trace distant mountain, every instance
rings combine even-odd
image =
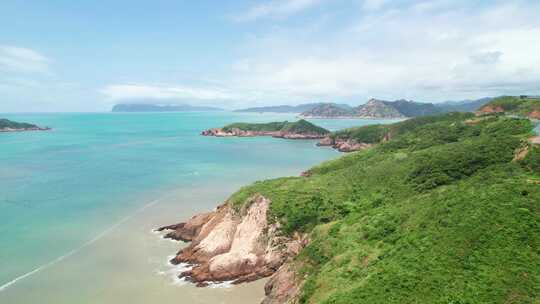
[[[473,112],[479,109],[486,104],[490,102],[494,98],[488,97],[475,100],[450,101],[445,102],[436,104],[434,105],[438,108],[443,112]]]
[[[331,103],[308,103],[306,104],[302,104],[294,106],[288,105],[269,106],[257,107],[235,110],[235,112],[253,112],[262,113],[266,112],[281,113],[301,113],[309,111],[317,107],[330,104]],[[349,105],[343,104],[332,104],[341,108],[351,108]]]
[[[407,117],[412,117],[433,115],[441,113],[441,109],[437,108],[435,104],[429,103],[418,102],[405,100],[406,99],[400,99],[402,100],[397,100],[393,102],[386,102],[386,104],[392,106],[402,114]]]
[[[316,106],[310,110],[302,112],[299,116],[306,118],[345,118],[354,116],[355,112],[352,107],[351,107],[329,103],[325,104],[320,104]]]
[[[221,111],[222,109],[215,107],[198,106],[184,105],[176,105],[172,104],[170,105],[152,104],[148,104],[136,103],[134,104],[129,103],[125,104],[118,104],[113,107],[112,112],[170,112],[193,111]]]
[[[375,99],[370,99],[368,102],[355,108],[356,116],[360,118],[403,118],[407,116],[402,113],[395,107],[393,102],[391,102]]]
[[[236,110],[238,112],[265,112],[288,113],[301,113],[300,116],[306,118],[383,118],[387,119],[435,115],[450,112],[473,112],[492,100],[492,98],[483,98],[476,100],[450,101],[436,104],[401,99],[393,101],[389,101],[376,99],[371,99],[366,103],[354,108],[346,104],[326,103],[312,103],[295,106],[286,105],[262,107],[258,107]]]

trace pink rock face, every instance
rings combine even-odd
[[[317,145],[320,146],[333,146],[335,144],[334,139],[330,138],[332,137],[327,136],[320,140]]]
[[[203,225],[209,221],[214,214],[210,212],[211,213],[205,213],[193,216],[190,220],[185,223],[182,223],[161,227],[156,231],[173,230],[167,234],[163,237],[186,242],[192,241],[195,236],[199,234],[201,229]]]
[[[489,105],[480,109],[478,114],[482,115],[483,114],[500,113],[501,113],[505,112],[504,108],[503,108],[500,106],[493,106]]]
[[[237,283],[247,282],[272,275],[291,257],[297,254],[308,243],[303,235],[296,235],[290,238],[277,235],[278,224],[269,225],[267,221],[267,213],[271,202],[259,194],[248,201],[243,209],[239,211],[234,209],[227,203],[220,206],[213,212],[195,216],[185,223],[162,227],[162,229],[173,229],[173,232],[187,240],[192,239],[190,245],[179,251],[176,257],[171,260],[172,264],[187,263],[194,265],[192,269],[183,273],[182,276],[200,286],[206,286],[209,282],[230,281]]]
[[[536,137],[532,137],[530,140],[532,144],[540,144],[540,136],[534,136]]]
[[[540,119],[540,110],[535,110],[531,112],[530,112],[528,116],[529,118],[534,119]]]
[[[333,147],[339,151],[342,152],[352,152],[367,149],[373,146],[372,144],[362,143],[357,143],[356,141],[352,140],[341,140],[337,139]]]
[[[290,302],[294,299],[299,295],[300,285],[299,281],[296,277],[296,273],[292,267],[286,264],[281,267],[270,279],[265,286],[265,293],[266,297],[261,304],[280,304]]]

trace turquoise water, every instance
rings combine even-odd
[[[47,294],[58,293],[49,299],[50,303],[68,303],[71,299],[61,297],[68,285],[84,274],[75,271],[77,259],[84,260],[88,267],[87,272],[104,266],[97,257],[99,247],[93,243],[118,228],[144,226],[149,231],[154,226],[182,220],[196,212],[212,208],[242,185],[256,180],[287,175],[296,175],[313,165],[340,155],[331,149],[315,147],[315,141],[299,141],[268,138],[216,138],[199,136],[202,130],[237,121],[258,122],[281,120],[296,120],[292,114],[252,114],[221,112],[188,113],[88,114],[8,114],[0,116],[54,128],[48,132],[0,133],[0,284],[0,298],[19,299],[25,303],[29,288],[41,295],[40,302],[48,303],[39,289],[46,281],[49,285]],[[160,247],[155,243],[137,244],[136,228],[124,228],[122,240],[102,246],[126,246],[129,239],[131,247]],[[319,125],[333,129],[380,122],[372,120],[313,120]],[[142,259],[159,259],[165,250],[137,252]],[[111,275],[104,270],[99,279],[104,286],[113,282],[105,282]],[[91,287],[85,286],[88,296],[95,300],[96,294]],[[128,265],[118,275],[129,276],[132,268]],[[112,298],[102,297],[99,303],[116,302]],[[140,220],[127,223],[137,213]],[[77,257],[84,247],[85,257]],[[77,294],[78,303],[85,302]],[[118,255],[128,254],[119,250]],[[145,287],[135,285],[137,290]]]

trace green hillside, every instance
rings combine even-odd
[[[503,96],[494,99],[483,107],[500,107],[506,112],[510,114],[514,114],[524,116],[528,116],[534,111],[540,111],[540,98],[530,97],[507,96]]]
[[[22,123],[13,121],[6,119],[0,119],[0,129],[24,129],[37,128],[37,126],[32,124],[26,123]]]
[[[294,122],[290,122],[286,121],[282,122],[258,123],[237,123],[229,124],[221,129],[226,132],[236,128],[241,130],[248,131],[264,131],[273,132],[278,131],[289,132],[299,134],[313,133],[314,134],[327,134],[331,132],[321,127],[315,125],[305,120],[301,119],[301,120]]]
[[[531,133],[532,125],[529,120],[495,116],[480,120],[472,120],[470,114],[448,114],[443,116],[416,118],[386,126],[363,127],[360,133],[376,142],[384,132],[391,132],[391,139],[371,149],[350,154],[311,169],[309,177],[288,177],[259,182],[241,189],[230,198],[230,203],[239,208],[254,194],[259,193],[271,199],[270,220],[281,222],[283,234],[291,234],[297,231],[310,233],[311,242],[294,261],[300,277],[305,278],[300,303],[540,303],[540,147],[530,147],[526,139]],[[523,159],[515,160],[516,150],[529,152]]]

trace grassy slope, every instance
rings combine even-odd
[[[311,243],[296,259],[299,271],[306,277],[301,302],[306,303],[537,303],[540,299],[540,226],[540,148],[532,148],[524,161],[512,162],[516,149],[524,145],[532,127],[528,120],[494,117],[474,123],[466,123],[467,115],[448,114],[437,118],[429,117],[412,119],[389,127],[395,134],[391,141],[369,150],[351,154],[313,168],[310,177],[291,177],[259,182],[238,191],[229,201],[240,207],[253,193],[260,193],[272,199],[270,220],[280,220],[284,234],[302,231],[311,233]]]
[[[518,97],[510,96],[503,96],[494,99],[486,105],[495,107],[500,106],[506,111],[512,114],[527,116],[531,112],[535,110],[540,111],[540,99],[527,99],[523,100]]]
[[[230,124],[222,128],[225,131],[231,130],[235,128],[246,131],[280,131],[296,133],[302,134],[303,133],[308,133],[325,134],[329,133],[329,131],[321,127],[315,125],[303,119],[296,122],[286,122],[288,121],[281,122],[259,123],[236,123]]]
[[[19,129],[34,128],[38,126],[32,124],[26,123],[22,123],[11,121],[7,119],[0,119],[0,129],[6,128]]]

